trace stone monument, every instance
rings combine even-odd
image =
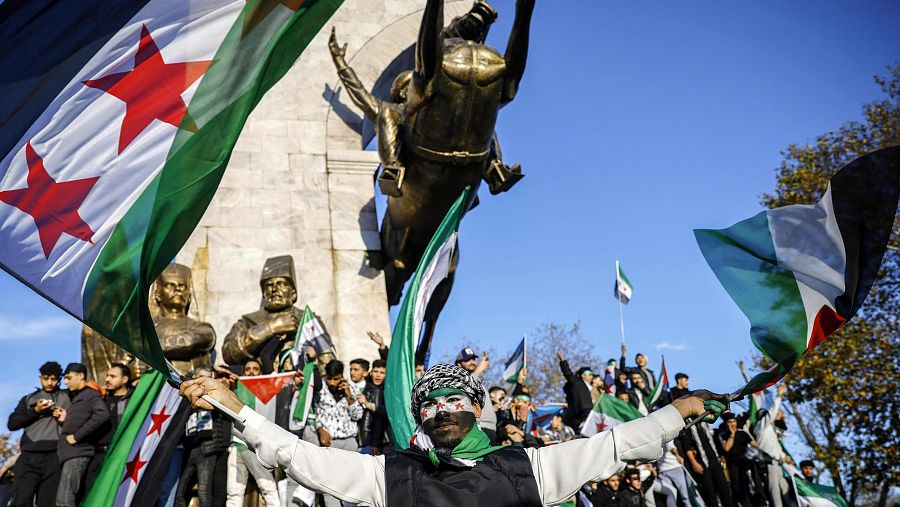
[[[358,357],[377,358],[377,346],[366,337],[367,330],[390,336],[387,298],[380,257],[381,247],[375,207],[375,175],[380,162],[377,152],[365,150],[375,135],[375,127],[347,96],[334,69],[328,43],[331,27],[336,26],[353,51],[345,57],[363,83],[374,84],[369,92],[381,99],[389,99],[390,85],[400,73],[413,69],[415,45],[424,10],[422,0],[393,0],[386,2],[346,0],[329,23],[310,44],[289,73],[267,94],[250,117],[240,137],[218,192],[194,233],[175,260],[192,268],[195,300],[200,319],[211,323],[220,338],[225,336],[233,323],[250,308],[259,308],[259,267],[271,256],[290,255],[295,260],[298,300],[310,306],[326,327],[342,360]],[[470,11],[472,0],[458,0],[444,2],[444,14],[449,20]],[[216,346],[218,359],[223,357],[221,340]]]

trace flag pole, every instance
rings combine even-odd
[[[523,337],[523,367],[527,369],[527,335],[526,333]]]

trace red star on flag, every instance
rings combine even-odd
[[[132,71],[112,74],[83,82],[86,86],[105,91],[126,103],[126,112],[120,132],[118,152],[122,153],[127,146],[156,119],[190,131],[196,131],[196,126],[187,114],[187,107],[180,95],[197,80],[207,69],[211,61],[165,63],[147,27],[143,24],[140,39]]]
[[[94,232],[83,220],[77,211],[99,178],[95,177],[57,183],[47,172],[42,159],[36,152],[29,141],[26,145],[26,161],[28,166],[27,187],[22,189],[0,191],[0,201],[15,207],[32,216],[36,226],[45,258],[49,258],[50,254],[63,233],[90,243]]]
[[[254,6],[249,6],[245,8],[242,29],[242,38],[246,36],[256,26],[264,19],[280,4],[295,12],[302,6],[305,0],[261,0]]]
[[[161,436],[162,431],[162,427],[165,421],[170,418],[172,414],[165,414],[166,405],[164,405],[158,414],[150,413],[151,421],[151,426],[148,432],[147,436],[151,435],[155,432]]]
[[[126,469],[125,474],[121,482],[125,482],[126,480],[130,479],[136,483],[138,482],[140,472],[141,468],[145,466],[147,462],[140,459],[140,450],[139,448],[136,454],[132,461],[126,463]]]
[[[603,431],[607,428],[607,426],[604,421],[602,421],[596,424],[596,429],[598,433],[602,432]]]

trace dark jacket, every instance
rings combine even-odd
[[[563,360],[559,364],[562,373],[566,380],[563,388],[568,406],[564,416],[565,423],[577,431],[579,431],[584,421],[590,413],[593,407],[593,403],[590,390],[581,378],[575,375],[572,371],[567,361]]]
[[[221,453],[227,450],[231,442],[232,428],[232,423],[230,418],[220,411],[216,410],[210,411],[196,410],[188,417],[183,438],[184,445],[188,449],[200,448],[202,455],[209,456]]]
[[[379,449],[383,449],[385,437],[384,437],[387,430],[387,417],[386,410],[384,406],[384,392],[383,385],[377,386],[367,381],[366,386],[363,393],[367,401],[375,404],[375,411],[364,410],[363,415],[359,422],[359,442],[361,446],[372,446]]]
[[[66,417],[61,429],[57,451],[60,463],[76,457],[92,457],[95,453],[95,448],[100,440],[104,435],[104,425],[109,423],[110,414],[104,401],[99,392],[89,387],[74,392],[68,391],[71,401]],[[73,435],[76,441],[73,446],[66,441],[66,435]]]
[[[103,435],[99,440],[97,445],[99,449],[103,450],[108,446],[121,420],[134,389],[128,385],[126,394],[122,396],[116,396],[109,392],[103,397],[104,402],[110,415],[108,423],[103,426]]]
[[[39,399],[50,399],[55,405],[65,409],[69,407],[69,398],[64,391],[58,389],[49,393],[40,388],[34,392],[21,398],[16,408],[10,415],[8,421],[8,427],[9,431],[25,430],[20,442],[22,452],[50,452],[56,450],[59,438],[61,425],[52,416],[52,408],[44,411],[40,414],[36,413],[34,409]]]
[[[619,491],[614,490],[605,484],[601,483],[594,492],[591,497],[591,504],[595,507],[619,507]]]
[[[473,467],[458,466],[442,461],[435,467],[423,451],[409,450],[387,453],[385,457],[385,483],[387,495],[387,505],[396,506],[416,505],[421,506],[541,506],[541,500],[531,464],[525,451],[521,447],[508,446],[489,453]]]
[[[652,485],[654,481],[654,476],[650,475],[647,479],[642,482],[640,491],[636,491],[626,484],[621,484],[618,496],[619,500],[618,506],[626,507],[643,507],[645,504],[645,500],[644,495]]]
[[[626,366],[626,358],[623,354],[620,359],[620,370],[628,375],[630,381],[630,375],[633,373],[638,373],[643,379],[648,390],[650,390],[651,386],[655,386],[656,382],[656,378],[653,370],[647,369],[642,369],[637,366],[632,367]]]

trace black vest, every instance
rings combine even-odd
[[[472,468],[451,466],[442,462],[438,467],[434,467],[424,453],[407,450],[386,454],[385,462],[387,505],[392,507],[403,506],[436,506],[471,507],[482,506],[499,507],[542,506],[531,464],[523,448],[515,446],[508,446],[488,454]]]

